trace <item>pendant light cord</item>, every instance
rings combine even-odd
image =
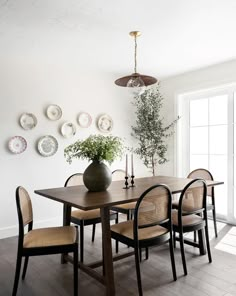
[[[137,70],[137,39],[136,34],[134,37],[135,45],[134,60],[135,64],[134,62],[134,73],[138,73],[136,72]]]

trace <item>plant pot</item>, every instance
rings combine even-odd
[[[112,174],[109,168],[102,162],[97,161],[93,161],[86,169],[84,172],[83,177],[84,185],[89,189],[87,190],[96,192],[100,191],[104,191],[108,188],[111,183],[112,179]]]

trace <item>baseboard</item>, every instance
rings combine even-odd
[[[46,227],[61,226],[62,224],[62,217],[60,216],[61,217],[57,217],[49,219],[38,221],[34,221],[34,228],[41,228]],[[13,226],[2,228],[0,228],[0,239],[16,236],[18,235],[18,225],[13,225]]]

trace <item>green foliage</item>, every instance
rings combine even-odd
[[[82,159],[86,159],[94,161],[107,161],[110,165],[117,157],[121,157],[122,153],[123,145],[122,140],[118,137],[111,136],[95,135],[90,135],[87,139],[83,140],[78,140],[64,149],[64,155],[67,162],[71,163],[73,158]]]
[[[138,141],[138,148],[134,149],[134,152],[138,154],[143,161],[144,165],[152,169],[153,176],[155,174],[155,166],[158,164],[162,164],[168,161],[166,157],[167,148],[167,144],[165,143],[165,139],[171,136],[174,132],[173,128],[178,119],[174,120],[170,125],[164,126],[163,122],[163,118],[160,114],[163,103],[162,104],[163,98],[159,90],[159,83],[156,87],[144,90],[146,91],[140,95],[135,96],[133,104],[136,108],[135,115],[136,113],[136,126],[132,126],[132,131],[131,135],[135,137]]]

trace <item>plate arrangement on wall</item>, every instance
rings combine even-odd
[[[68,138],[73,137],[76,133],[76,126],[71,122],[68,121],[64,123],[61,127],[61,134],[64,136],[62,137]]]
[[[59,120],[62,116],[62,112],[61,108],[57,105],[49,105],[46,111],[46,114],[48,118],[49,119],[53,121]]]
[[[90,114],[86,112],[80,112],[77,117],[77,121],[80,127],[84,128],[88,128],[91,124],[92,122],[92,118]]]
[[[20,124],[22,128],[26,130],[30,130],[34,128],[37,124],[37,119],[35,115],[31,113],[23,113],[20,117]]]
[[[104,133],[108,133],[111,132],[111,131],[113,127],[113,121],[111,117],[107,114],[103,114],[99,116],[97,120],[97,127],[100,131]]]
[[[57,152],[58,148],[58,143],[55,137],[54,137],[50,135],[46,135],[46,136],[41,137],[38,142],[38,151],[42,156],[47,157],[54,155]]]
[[[18,154],[22,153],[26,150],[27,146],[27,142],[24,137],[19,136],[15,136],[11,138],[8,143],[8,147],[10,151],[14,154]]]

